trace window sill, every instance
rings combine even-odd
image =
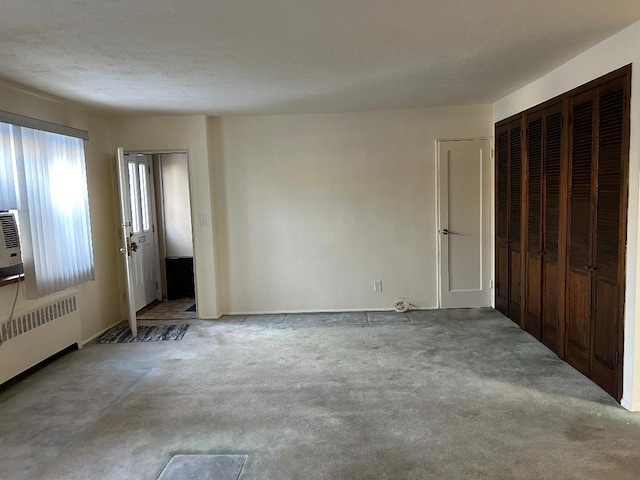
[[[6,286],[9,285],[16,283],[20,281],[24,281],[25,277],[23,273],[18,275],[14,275],[6,277],[0,277],[0,287]]]

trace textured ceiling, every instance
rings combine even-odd
[[[0,22],[0,80],[116,113],[157,114],[202,113],[217,115],[283,113],[336,112],[481,103],[492,102],[545,73],[640,18],[640,0],[156,0],[4,0]]]

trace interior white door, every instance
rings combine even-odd
[[[490,271],[491,251],[491,181],[490,140],[438,141],[438,210],[439,280],[440,308],[479,307],[487,307],[491,305]]]
[[[127,165],[123,148],[118,146],[116,154],[119,192],[120,201],[121,239],[121,246],[120,251],[123,255],[124,261],[124,272],[126,295],[127,311],[127,318],[133,337],[137,336],[137,324],[134,292],[133,287],[133,254],[131,240],[132,226],[128,174]]]
[[[152,206],[154,199],[153,177],[151,173],[151,155],[130,154],[125,156],[127,169],[129,202],[131,213],[131,229],[130,233],[132,254],[132,284],[136,312],[158,298],[158,286],[156,272],[156,244],[154,240],[155,232]]]

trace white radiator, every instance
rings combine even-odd
[[[8,320],[2,323],[0,334],[3,342],[41,326],[47,323],[77,311],[76,296],[71,296],[43,306],[13,318],[10,323]]]
[[[49,300],[46,304],[40,304],[26,311],[17,312],[11,322],[7,318],[0,320],[0,337],[2,341],[0,348],[0,384],[41,362],[49,357],[74,344],[81,346],[81,331],[76,296],[73,294]]]

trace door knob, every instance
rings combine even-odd
[[[444,235],[448,235],[449,233],[448,229],[444,228],[446,229],[443,229],[439,232]]]

